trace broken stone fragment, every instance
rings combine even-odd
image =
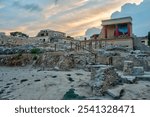
[[[107,94],[113,98],[114,99],[119,99],[124,95],[125,91],[123,88],[124,87],[118,87],[114,89],[109,89],[107,90]]]
[[[123,72],[124,75],[132,75],[133,71],[133,65],[134,67],[133,62],[134,61],[124,61],[124,65]]]

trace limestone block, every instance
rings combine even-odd
[[[144,71],[143,67],[133,67],[133,75],[144,75]]]
[[[122,95],[123,97],[123,95],[125,92],[124,88],[121,86],[122,87],[118,87],[113,89],[109,89],[107,90],[107,94],[110,96],[114,99],[119,99]]]
[[[133,65],[134,67],[133,62],[134,61],[124,61],[124,65],[123,72],[124,75],[132,75],[133,69]]]

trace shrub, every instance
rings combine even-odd
[[[79,96],[77,93],[76,95],[74,91],[76,90],[75,89],[71,89],[67,92],[66,93],[63,97],[63,100],[81,100],[87,98],[84,96]]]
[[[31,50],[31,54],[39,54],[40,53],[40,49],[39,48],[35,48]]]

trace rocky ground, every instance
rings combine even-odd
[[[31,100],[45,100],[43,99],[50,100],[58,100],[62,99],[66,92],[70,90],[71,89],[75,89],[75,93],[82,96],[88,97],[92,95],[88,82],[90,79],[90,72],[88,72],[81,70],[61,71],[55,71],[41,70],[40,68],[34,69],[31,67],[0,67],[0,99],[16,99],[14,100],[21,99],[26,100],[30,99]]]
[[[0,99],[27,100],[49,100],[72,99],[99,99],[97,100],[105,99],[103,100],[112,99],[150,99],[150,84],[150,53],[146,52],[129,50],[124,48],[117,47],[101,49],[97,50],[92,53],[85,51],[50,51],[46,51],[42,52],[41,49],[29,47],[29,51],[26,51],[25,47],[25,52],[19,49],[11,49],[1,48],[0,51]]]
[[[28,66],[24,67],[0,67],[0,99],[8,100],[59,100],[63,99],[64,95],[72,89],[74,90],[74,94],[69,97],[69,98],[74,95],[76,95],[80,96],[85,98],[83,99],[103,99],[107,100],[114,99],[127,99],[131,100],[142,99],[150,99],[150,81],[146,80],[137,80],[133,82],[130,82],[122,83],[117,80],[119,82],[116,82],[114,76],[110,76],[110,77],[103,74],[106,79],[104,79],[99,83],[104,85],[103,86],[99,91],[103,89],[105,89],[103,93],[103,95],[99,95],[98,92],[93,92],[93,90],[91,87],[91,72],[89,72],[82,70],[73,69],[69,71],[51,71],[47,69],[43,70],[40,68],[32,68],[31,66]],[[107,73],[106,74],[110,73],[111,68],[107,70],[103,70]],[[70,99],[75,99],[74,97]],[[115,75],[117,74],[112,73]]]
[[[105,96],[109,97],[109,95],[112,99],[129,100],[139,100],[143,99],[148,100],[150,99],[150,72],[144,72],[143,75],[123,75],[125,74],[121,71],[116,70],[114,67],[110,66],[98,65],[100,66],[95,66],[100,68],[96,69],[95,69],[91,71],[96,73],[95,74],[92,78],[91,81],[92,82],[91,85],[93,93],[93,94],[98,96],[101,97],[101,96]],[[95,67],[94,65],[93,68]]]
[[[148,81],[137,81],[136,83],[132,84],[126,84],[120,85],[114,88],[108,90],[108,92],[112,97],[116,98],[120,97],[121,100],[150,100],[150,82]]]

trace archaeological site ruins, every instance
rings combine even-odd
[[[82,40],[77,40],[63,32],[47,29],[39,31],[35,37],[31,37],[18,32],[12,35],[7,35],[1,31],[0,35],[0,99],[9,100],[78,100],[82,99],[87,100],[139,100],[141,99],[150,100],[150,48],[147,44],[147,38],[139,38],[133,35],[132,27],[134,27],[131,17],[122,17],[124,18],[111,19],[102,21],[102,30],[98,34],[94,34],[90,39],[86,38]]]

